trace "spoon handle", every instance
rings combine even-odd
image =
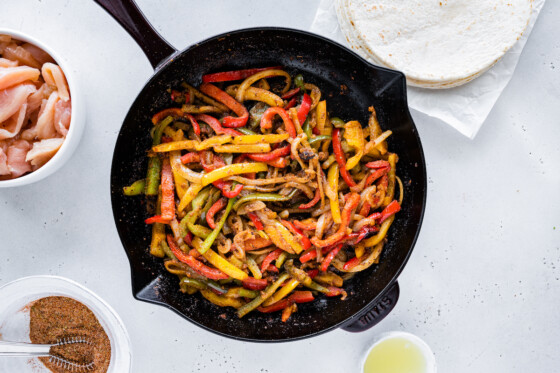
[[[18,342],[0,341],[0,356],[27,356],[32,357],[45,356],[49,356],[49,351],[52,345],[48,344],[35,344]]]

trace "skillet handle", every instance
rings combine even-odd
[[[153,68],[157,71],[158,65],[168,57],[175,53],[176,49],[169,44],[152,26],[147,20],[144,15],[133,0],[93,0],[108,12],[133,38],[143,51],[148,58]]]
[[[342,327],[343,330],[350,332],[361,332],[369,329],[384,319],[393,309],[398,301],[400,290],[397,282],[395,282],[380,298],[378,302],[372,305],[356,319],[353,320],[348,324]]]

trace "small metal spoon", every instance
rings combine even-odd
[[[0,341],[0,357],[4,356],[9,357],[50,357],[50,362],[69,371],[78,373],[91,371],[94,367],[94,362],[92,361],[88,363],[78,363],[70,361],[60,356],[52,354],[51,349],[57,346],[62,346],[80,343],[91,344],[88,340],[80,337],[74,338],[66,338],[61,340],[55,344],[36,344],[21,342]]]

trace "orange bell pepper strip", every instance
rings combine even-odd
[[[236,118],[230,116],[223,118],[222,122],[225,127],[233,128],[237,128],[245,126],[247,122],[249,117],[249,113],[245,106],[236,100],[225,92],[220,89],[212,84],[208,83],[203,83],[200,87],[200,91],[217,100],[225,105],[236,114],[239,116]]]
[[[309,202],[306,204],[301,204],[299,207],[299,209],[305,209],[310,208],[317,204],[319,202],[320,198],[320,192],[318,188],[317,188],[315,192],[314,198]]]

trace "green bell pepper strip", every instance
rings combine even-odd
[[[344,128],[346,123],[341,119],[337,117],[335,117],[330,119],[331,123],[335,128],[339,128],[343,129]]]
[[[279,194],[267,193],[254,193],[242,197],[237,201],[233,207],[235,211],[243,204],[250,201],[269,201],[278,202],[287,201],[292,197],[288,196],[284,196]]]
[[[214,230],[206,237],[199,250],[198,250],[201,255],[205,254],[210,248],[216,239],[225,224],[226,220],[234,205],[237,199],[238,198],[229,199],[224,213],[217,224]]]
[[[278,288],[283,285],[281,284],[291,276],[287,273],[282,273],[275,282],[270,285],[263,291],[252,301],[244,305],[237,310],[238,317],[241,318],[250,312],[254,310],[260,306],[263,302],[273,295]]]
[[[236,129],[238,131],[245,135],[256,135],[257,133],[247,128],[243,127],[240,127]]]
[[[191,222],[187,220],[187,224],[186,224],[189,231],[194,235],[203,239],[205,239],[210,235],[212,231],[208,228],[198,224],[191,223]]]
[[[212,280],[206,279],[194,279],[187,277],[183,277],[180,283],[193,287],[200,290],[207,289],[209,288],[221,295],[227,294],[227,291],[219,285],[219,284]]]
[[[246,289],[242,287],[237,287],[235,288],[230,288],[225,295],[226,297],[239,298],[248,298],[252,299],[256,298],[259,294],[259,292],[257,291]]]
[[[160,245],[166,256],[173,260],[177,260],[176,256],[174,255],[165,241],[166,240],[162,241],[161,241]]]
[[[148,170],[145,185],[145,191],[144,191],[146,195],[157,195],[159,187],[162,162],[158,155],[149,158]],[[160,145],[162,136],[164,130],[167,126],[173,122],[173,117],[169,116],[157,124],[154,132],[153,139],[153,146]]]
[[[314,137],[309,140],[308,141],[310,145],[312,145],[316,143],[318,143],[325,140],[331,140],[332,138],[331,136],[325,135],[319,135]]]
[[[306,119],[302,126],[303,133],[304,132],[307,136],[308,141],[312,136],[312,131],[311,126],[309,120],[310,119]]]
[[[297,74],[299,75],[296,75],[293,81],[295,86],[299,87],[302,92],[305,92],[305,83],[302,75],[301,74]]]
[[[280,269],[283,265],[288,256],[288,253],[284,251],[280,254],[280,255],[276,260],[275,264],[278,269]]]
[[[139,195],[144,193],[145,185],[145,179],[141,179],[136,181],[132,184],[129,186],[123,187],[123,193],[127,196],[134,196]]]

